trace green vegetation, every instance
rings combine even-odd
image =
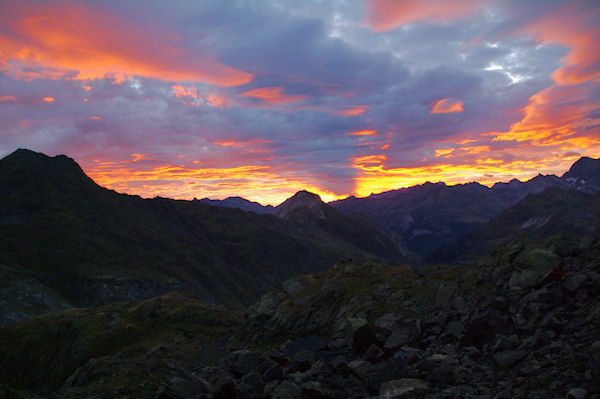
[[[151,300],[115,303],[97,308],[74,309],[30,319],[0,330],[0,374],[3,382],[13,389],[30,390],[43,396],[61,390],[61,397],[77,397],[86,392],[108,398],[129,394],[138,397],[151,397],[156,389],[167,382],[177,367],[207,364],[215,360],[219,353],[218,341],[241,325],[242,315],[222,308],[212,307],[182,294],[172,293]]]

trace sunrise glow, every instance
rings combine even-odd
[[[600,27],[600,7],[596,1],[557,2],[469,0],[358,0],[317,6],[311,3],[249,2],[139,3],[58,1],[51,3],[45,1],[3,2],[0,10],[0,157],[22,147],[52,155],[65,154],[75,159],[98,184],[129,194],[187,199],[238,196],[274,206],[300,189],[316,192],[325,200],[364,195],[430,182],[491,184],[516,178],[527,179],[541,172],[561,174],[580,156],[600,157]]]

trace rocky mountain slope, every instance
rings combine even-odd
[[[578,237],[584,235],[591,235],[600,236],[600,191],[593,194],[587,194],[583,191],[567,190],[556,188],[550,188],[540,193],[529,195],[510,207],[501,212],[490,221],[462,237],[444,245],[431,255],[430,260],[449,263],[459,261],[470,263],[476,263],[480,256],[496,246],[511,239],[525,237],[546,238],[555,235]]]
[[[120,300],[149,298],[175,290],[191,293],[208,302],[240,307],[251,303],[264,292],[275,287],[290,276],[324,269],[337,260],[348,257],[364,258],[376,256],[339,237],[323,234],[315,236],[295,224],[271,215],[260,215],[235,209],[209,206],[196,201],[178,201],[161,198],[148,199],[116,193],[98,186],[88,178],[73,160],[64,156],[50,157],[27,150],[18,150],[0,161],[0,273],[10,277],[0,283],[3,299],[0,303],[3,324],[25,317],[71,306],[95,306]],[[396,253],[379,251],[378,255],[391,259]],[[25,292],[18,287],[28,286]]]
[[[195,201],[199,201],[206,204],[216,206],[231,208],[236,208],[252,212],[259,214],[269,214],[273,213],[274,207],[270,205],[264,206],[256,202],[253,202],[240,197],[229,197],[223,200],[213,200],[205,198],[198,200],[194,199]]]
[[[339,242],[335,245],[341,245],[345,242],[362,249],[367,252],[375,254],[384,258],[402,260],[409,263],[415,264],[419,263],[418,257],[410,253],[403,244],[400,238],[389,232],[386,228],[369,218],[358,215],[345,215],[322,201],[318,195],[307,191],[300,191],[273,209],[274,215],[298,226],[309,235],[317,237],[322,237],[324,242],[335,240]]]
[[[561,179],[572,188],[588,193],[592,193],[600,191],[600,160],[587,157],[582,157],[571,167],[569,171],[564,174]]]
[[[514,179],[508,183],[497,183],[490,188],[474,183],[449,186],[443,183],[430,183],[372,195],[365,198],[350,197],[346,199],[329,203],[335,208],[344,213],[363,213],[388,227],[391,231],[402,235],[409,249],[423,256],[428,256],[445,243],[457,239],[489,221],[501,211],[512,205],[529,194],[539,193],[550,187],[569,189],[590,193],[600,190],[600,160],[584,157],[574,163],[570,170],[560,178],[554,175],[539,175],[525,182]]]
[[[475,268],[436,265],[417,270],[369,262],[342,262],[326,272],[294,277],[277,290],[266,294],[248,310],[244,320],[221,309],[209,308],[189,298],[173,295],[148,301],[117,304],[95,309],[70,310],[25,321],[0,331],[0,389],[22,398],[32,394],[70,398],[152,397],[164,399],[185,398],[426,398],[598,398],[600,394],[600,300],[600,240],[589,235],[577,239],[515,240],[495,249]]]

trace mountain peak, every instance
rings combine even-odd
[[[42,184],[49,185],[61,190],[78,190],[84,187],[92,187],[95,189],[98,187],[83,171],[79,165],[71,158],[64,155],[59,155],[51,157],[44,154],[26,149],[20,148],[7,156],[0,160],[0,185],[13,186],[23,186],[24,183],[31,186],[32,189]]]
[[[326,204],[321,200],[320,196],[305,190],[300,190],[281,204],[275,207],[275,213],[278,217],[286,219],[290,217],[290,215],[299,211],[314,213],[318,213],[319,217],[324,217],[322,209]]]
[[[592,193],[600,190],[600,159],[596,159],[588,157],[582,157],[572,165],[570,169],[562,177],[562,179],[573,188],[585,192]]]

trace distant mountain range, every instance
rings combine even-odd
[[[347,215],[366,217],[383,225],[391,232],[400,236],[408,249],[421,256],[427,257],[446,244],[459,238],[490,221],[503,210],[511,206],[528,195],[539,193],[551,187],[570,189],[589,194],[600,191],[600,160],[582,156],[561,178],[555,175],[539,175],[524,182],[514,179],[507,183],[497,182],[490,188],[475,182],[449,186],[442,182],[425,184],[375,194],[362,198],[352,196],[342,200],[330,202],[330,206]],[[261,214],[277,214],[278,207],[266,206],[237,197],[230,197],[224,200],[216,200],[202,199],[201,201],[215,206],[234,207]]]
[[[245,306],[292,275],[323,270],[342,258],[377,258],[400,264],[406,261],[400,242],[375,223],[368,224],[339,213],[316,198],[311,199],[326,215],[325,220],[306,224],[270,215],[261,215],[236,209],[209,206],[199,201],[179,201],[161,198],[148,199],[117,193],[96,185],[73,160],[65,156],[50,157],[27,150],[18,150],[0,161],[0,274],[3,278],[0,287],[3,299],[0,303],[0,325],[32,315],[74,306],[95,306],[119,300],[149,298],[176,290],[191,293],[208,302],[234,306]],[[303,203],[292,199],[287,208],[290,213],[302,214]],[[359,240],[359,231],[366,239]]]
[[[207,200],[179,201],[162,198],[147,199],[118,193],[96,185],[73,160],[63,155],[52,157],[26,150],[18,150],[0,161],[0,292],[5,300],[0,302],[0,326],[34,315],[76,306],[95,306],[125,299],[145,299],[176,290],[190,293],[207,302],[236,307],[245,306],[293,275],[324,270],[339,259],[381,259],[396,264],[420,265],[423,261],[473,263],[490,248],[511,237],[546,236],[557,233],[598,234],[597,193],[600,182],[600,160],[581,158],[561,177],[540,175],[526,182],[515,180],[488,188],[477,183],[449,186],[443,183],[430,183],[360,198],[352,197],[326,204],[315,194],[302,190],[276,207],[266,207],[236,196],[220,201]]]
[[[241,197],[229,197],[223,200],[212,200],[207,198],[199,199],[201,200],[194,199],[194,201],[198,201],[209,205],[230,208],[236,208],[241,209],[245,211],[250,211],[259,214],[269,214],[274,212],[274,207],[270,205],[264,206],[257,202],[253,202],[248,200]]]
[[[365,198],[350,197],[329,204],[343,213],[351,214],[358,213],[366,214],[404,238],[408,248],[422,256],[428,256],[446,243],[457,239],[490,221],[501,212],[530,194],[536,194],[552,187],[563,189],[573,189],[583,193],[594,193],[600,189],[600,160],[585,157],[580,159],[560,178],[554,175],[539,175],[525,182],[515,179],[507,183],[496,183],[490,188],[477,183],[472,183],[449,186],[443,183],[430,183],[372,195]]]

